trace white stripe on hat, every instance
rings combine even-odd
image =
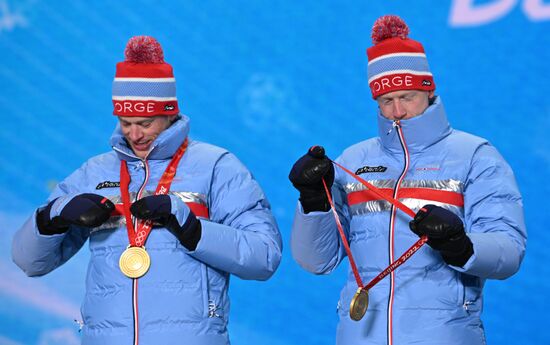
[[[423,53],[394,53],[390,54],[386,54],[376,58],[368,62],[368,65],[372,65],[371,64],[376,62],[387,58],[400,57],[422,57],[426,58],[426,55]]]
[[[374,80],[388,75],[399,74],[408,74],[424,76],[432,76],[431,72],[420,71],[412,70],[408,70],[404,69],[406,70],[393,70],[381,73],[378,74],[370,78],[369,78],[368,82],[369,84]]]
[[[122,77],[113,78],[115,82],[175,82],[175,78],[140,78]]]
[[[113,95],[112,100],[119,101],[177,101],[177,97],[160,97],[140,96],[114,96]]]

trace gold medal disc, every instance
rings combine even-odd
[[[122,254],[119,261],[119,267],[123,274],[130,278],[138,278],[142,276],[149,270],[150,264],[150,258],[146,250],[142,247],[128,247]]]
[[[368,307],[369,298],[368,297],[368,291],[362,288],[358,288],[350,304],[350,318],[355,321],[361,320],[365,314]]]

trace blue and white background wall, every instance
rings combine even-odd
[[[10,260],[11,236],[34,209],[44,201],[53,185],[82,164],[88,157],[109,150],[108,139],[116,123],[110,99],[115,63],[122,60],[126,41],[133,35],[145,34],[155,36],[164,47],[166,60],[174,66],[181,109],[192,118],[192,137],[231,149],[254,173],[270,199],[285,241],[284,259],[276,275],[266,283],[232,280],[230,332],[233,345],[334,344],[338,294],[348,268],[347,261],[331,276],[313,276],[300,269],[291,258],[288,244],[291,219],[297,196],[286,177],[293,162],[312,144],[324,144],[330,156],[337,156],[347,146],[376,134],[376,105],[370,98],[366,77],[366,49],[370,44],[370,29],[375,19],[384,14],[399,14],[411,27],[411,37],[424,43],[437,86],[454,127],[490,139],[512,166],[523,194],[529,235],[527,253],[520,272],[507,281],[490,281],[486,284],[484,319],[489,344],[550,344],[547,316],[550,289],[548,207],[550,161],[549,52],[550,3],[544,0],[354,1],[260,1],[178,1],[154,0],[84,1],[0,0],[0,267],[0,344],[79,344],[79,308],[88,253],[84,250],[58,270],[43,278],[26,278]]]

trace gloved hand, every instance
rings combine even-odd
[[[450,265],[462,267],[473,254],[473,244],[465,232],[463,224],[459,217],[452,212],[441,207],[433,205],[426,205],[419,210],[414,219],[409,224],[411,230],[419,236],[428,235],[428,244],[434,249],[440,252],[445,262]]]
[[[297,160],[293,166],[289,174],[289,178],[293,185],[300,193],[300,199],[304,212],[307,213],[314,211],[326,211],[330,210],[330,206],[322,181],[323,177],[330,192],[334,179],[334,167],[332,163],[325,154],[325,149],[321,146],[314,146],[309,149],[307,153]]]
[[[177,197],[172,195],[150,195],[139,200],[133,203],[130,208],[131,213],[138,219],[147,220],[151,220],[159,223],[169,230],[188,250],[195,250],[198,243],[201,237],[201,223],[185,203]]]
[[[55,199],[49,203],[46,207],[38,212],[36,220],[38,229],[41,234],[46,235],[61,234],[67,231],[70,225],[74,225],[91,228],[99,226],[109,219],[111,213],[115,208],[114,204],[108,199],[100,195],[89,193],[63,196]]]

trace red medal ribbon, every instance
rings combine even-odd
[[[358,271],[355,261],[351,253],[351,251],[338,215],[335,207],[324,178],[323,178],[322,182],[331,207],[331,209],[335,218],[337,226],[346,252],[350,263],[351,268],[356,280],[358,287],[363,288],[363,283]]]
[[[419,249],[426,243],[428,239],[427,236],[423,236],[400,257],[379,274],[379,275],[371,280],[363,289],[369,290],[381,280],[389,274],[396,269],[406,261]]]
[[[332,208],[333,215],[334,215],[339,232],[341,238],[349,260],[351,268],[356,280],[358,286],[362,289],[369,290],[381,280],[396,269],[406,261],[428,241],[428,237],[424,235],[400,257],[392,263],[377,276],[364,286],[347,240],[334,204],[325,181],[323,178],[323,183],[327,197]],[[339,167],[366,187],[370,192],[387,201],[413,218],[415,217],[415,212],[398,200],[386,195],[376,187],[366,181],[341,165],[331,160],[332,163]]]
[[[143,246],[147,239],[151,231],[153,222],[149,220],[145,221],[137,221],[137,231],[134,230],[130,208],[131,205],[129,191],[130,176],[128,170],[126,161],[121,160],[120,177],[120,188],[123,207],[123,211],[126,221],[127,230],[129,241],[131,246]],[[155,195],[168,194],[171,184],[176,173],[179,162],[186,151],[188,144],[188,139],[186,138],[182,145],[177,150],[172,158],[158,183],[155,193]]]
[[[363,184],[369,191],[381,198],[389,202],[413,218],[415,217],[415,212],[398,200],[386,195],[376,187],[371,184],[354,173],[336,162],[330,161],[339,167],[347,173]]]

